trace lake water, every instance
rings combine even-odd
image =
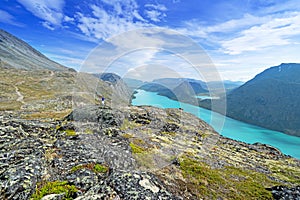
[[[203,100],[208,99],[219,99],[219,97],[213,97],[206,95],[197,95],[199,96],[195,96],[195,97]]]
[[[132,105],[149,105],[161,108],[183,108],[186,112],[190,112],[211,125],[213,127],[222,135],[226,137],[241,141],[252,144],[258,142],[271,145],[281,150],[285,154],[290,155],[296,158],[300,159],[300,137],[293,136],[287,135],[283,133],[271,130],[260,127],[235,120],[206,109],[172,100],[166,97],[157,94],[153,92],[149,92],[141,90],[137,90],[136,98],[132,100]],[[214,121],[221,121],[225,120],[224,126],[220,128]]]

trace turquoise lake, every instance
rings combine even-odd
[[[181,108],[187,112],[191,113],[195,115],[209,124],[213,127],[222,135],[229,138],[252,144],[258,142],[271,145],[281,150],[285,154],[290,155],[293,157],[300,159],[300,137],[292,136],[279,132],[267,129],[232,119],[206,109],[172,100],[166,97],[157,94],[153,92],[149,92],[141,90],[137,90],[136,98],[132,100],[132,105],[149,105],[161,108]],[[222,129],[218,130],[220,126],[216,126],[214,122],[218,120],[219,117],[220,121],[225,120]],[[214,117],[214,121],[211,120],[212,116]]]

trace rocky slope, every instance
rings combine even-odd
[[[45,122],[20,119],[18,113],[12,112],[2,112],[0,120],[0,198],[5,199],[75,199],[219,199],[279,199],[286,195],[288,200],[300,198],[299,191],[300,161],[284,155],[274,148],[260,144],[250,145],[225,138],[219,135],[204,122],[190,114],[177,109],[170,109],[164,110],[151,107],[131,107],[114,108],[92,105],[76,109],[61,121]]]

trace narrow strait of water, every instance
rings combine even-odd
[[[224,125],[222,129],[218,131],[223,136],[244,142],[252,144],[258,142],[271,145],[281,150],[285,154],[290,155],[293,157],[300,159],[300,137],[293,136],[282,133],[253,125],[242,122],[219,114],[209,110],[188,104],[179,102],[157,94],[158,93],[143,91],[145,90],[137,90],[136,98],[132,100],[132,105],[149,105],[161,108],[183,108],[187,112],[189,112],[195,115],[209,124],[217,130],[220,128],[215,126],[211,119],[213,114],[214,120],[218,121],[218,117],[220,120],[225,119]]]

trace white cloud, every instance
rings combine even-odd
[[[287,0],[283,1],[274,1],[272,5],[265,7],[262,8],[264,9],[257,10],[257,12],[264,15],[269,14],[275,14],[283,12],[289,12],[293,11],[298,10],[300,9],[300,5],[298,0]],[[265,0],[260,0],[264,3],[265,3]]]
[[[248,29],[242,30],[240,33],[241,35],[235,38],[228,40],[222,41],[221,44],[225,52],[229,54],[239,54],[246,51],[256,51],[265,48],[278,46],[282,45],[286,45],[292,43],[291,37],[296,35],[300,35],[300,13],[292,13],[292,15],[287,17],[281,18],[274,18],[267,22],[260,25],[254,26]]]
[[[146,8],[145,11],[144,11],[147,17],[148,18],[152,21],[157,22],[159,22],[166,17],[166,14],[163,12],[167,11],[167,8],[162,4],[146,4],[145,7]]]
[[[97,3],[89,5],[89,11],[82,12],[78,12],[76,16],[78,23],[77,25],[81,32],[85,34],[86,36],[95,38],[99,40],[102,39],[106,39],[110,37],[127,31],[142,28],[155,26],[154,25],[155,22],[159,22],[165,18],[167,14],[163,13],[168,9],[164,5],[160,4],[146,4],[144,10],[140,12],[139,6],[135,0],[101,0],[101,4]]]
[[[75,19],[71,17],[67,16],[64,16],[64,17],[63,21],[66,22],[74,22]]]
[[[146,10],[145,13],[150,20],[156,22],[160,22],[161,20],[162,19],[167,16],[166,15],[166,14],[163,13],[159,11],[155,10]]]
[[[109,5],[112,8],[108,9],[108,8],[104,9],[103,6],[99,6],[94,4],[90,6],[91,11],[92,15],[88,14],[81,13],[77,13],[78,27],[86,36],[91,37],[98,39],[105,39],[118,34],[131,30],[148,26],[145,19],[139,14],[138,9],[136,2],[132,0],[120,1],[116,0],[114,1],[110,1],[104,0],[103,2]]]
[[[201,38],[209,45],[220,48],[223,53],[235,55],[250,51],[257,51],[266,48],[290,44],[296,42],[291,38],[300,34],[300,12],[291,11],[282,13],[271,14],[263,16],[257,16],[246,14],[241,19],[234,19],[213,25],[205,26],[199,21],[192,20],[184,22],[182,26],[177,29],[178,31],[195,39],[201,42]]]
[[[62,10],[65,4],[64,0],[19,0],[17,1],[21,4],[29,11],[34,15],[39,18],[43,20],[43,26],[52,30],[57,26],[60,26],[63,20],[64,16]]]
[[[270,7],[264,7],[250,14],[246,14],[240,18],[230,20],[212,25],[205,25],[206,23],[195,19],[184,22],[177,28],[178,31],[193,38],[200,44],[209,46],[206,50],[222,75],[224,79],[235,80],[241,80],[246,81],[252,78],[258,73],[269,67],[278,65],[285,62],[291,62],[300,63],[299,55],[300,21],[300,4],[295,1],[287,1],[286,3],[276,4]]]
[[[165,5],[161,4],[146,4],[145,7],[147,8],[151,8],[157,10],[163,11],[167,11],[167,7],[166,9]]]
[[[52,26],[52,24],[46,21],[44,21],[43,23],[42,21],[42,26],[43,26],[48,29],[52,31],[56,29],[54,28],[56,27]]]
[[[23,24],[16,22],[14,16],[13,16],[7,12],[3,10],[0,10],[0,22],[10,24],[12,25],[21,27],[24,26]]]

